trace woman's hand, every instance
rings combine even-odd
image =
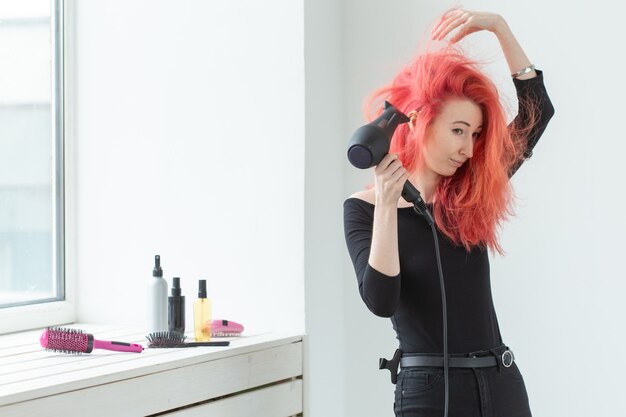
[[[432,32],[432,38],[435,40],[442,40],[455,29],[459,29],[457,33],[448,41],[451,43],[455,43],[459,41],[469,34],[483,30],[486,30],[495,33],[502,28],[506,26],[506,23],[500,15],[494,13],[470,11],[462,9],[452,9],[445,13],[438,24],[434,28]]]
[[[458,29],[457,33],[448,40],[452,44],[459,41],[469,34],[483,30],[489,31],[495,34],[499,42],[511,73],[514,74],[530,65],[530,62],[505,20],[499,15],[493,13],[469,11],[462,9],[452,9],[445,13],[438,24],[434,28],[432,32],[432,38],[435,40],[442,40],[454,30]],[[533,69],[532,71],[521,76],[516,77],[520,80],[532,78],[538,75]]]
[[[387,154],[374,169],[375,181],[376,206],[382,205],[391,206],[395,209],[402,192],[404,184],[408,179],[410,175],[402,165],[398,158],[398,154]]]

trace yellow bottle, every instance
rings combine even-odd
[[[212,315],[211,302],[207,297],[206,280],[199,280],[199,285],[198,298],[194,303],[194,325],[195,341],[210,341],[211,335],[211,327]]]

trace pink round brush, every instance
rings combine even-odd
[[[144,348],[140,345],[114,341],[106,341],[96,340],[92,334],[85,333],[82,330],[56,327],[49,327],[43,333],[40,338],[40,344],[44,349],[54,351],[66,353],[91,353],[93,349],[103,349],[115,351],[130,352],[142,352]]]

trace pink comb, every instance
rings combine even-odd
[[[132,344],[124,342],[96,340],[92,334],[85,333],[82,330],[56,327],[49,327],[43,333],[40,338],[40,344],[44,349],[54,351],[66,353],[91,353],[93,349],[102,349],[114,351],[129,352],[136,352],[138,353],[143,351],[143,347],[138,344]]]
[[[221,337],[240,336],[244,329],[243,325],[233,321],[225,320],[212,320],[211,327],[211,337]]]

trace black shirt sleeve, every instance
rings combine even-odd
[[[554,113],[554,109],[546,90],[543,80],[543,72],[540,70],[536,70],[537,76],[533,78],[524,80],[514,79],[513,80],[517,93],[519,103],[518,114],[510,126],[527,127],[530,123],[529,119],[528,108],[521,103],[529,101],[535,104],[536,110],[535,121],[529,131],[527,138],[528,142],[523,157],[514,165],[509,174],[511,178],[527,158],[528,160],[532,155],[533,149],[542,135]]]
[[[367,203],[355,198],[349,198],[344,203],[344,230],[348,250],[355,269],[360,294],[368,309],[376,315],[382,317],[391,317],[396,310],[400,297],[401,275],[391,277],[376,270],[368,264],[372,238],[373,222],[373,207],[366,207]]]

